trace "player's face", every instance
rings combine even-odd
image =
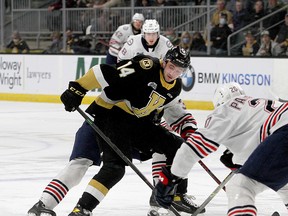
[[[140,30],[142,28],[143,22],[144,21],[138,20],[133,20],[133,25],[136,30]]]
[[[144,39],[146,40],[147,44],[151,46],[154,45],[158,38],[158,33],[144,33]]]
[[[181,67],[177,66],[169,61],[164,65],[164,78],[166,82],[171,82],[173,81],[183,74],[185,69]]]

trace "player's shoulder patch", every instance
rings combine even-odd
[[[129,25],[125,24],[124,26],[123,24],[123,30],[127,31],[129,29]]]
[[[172,48],[173,46],[174,45],[170,42],[169,38],[166,42],[166,44],[168,48]]]
[[[121,31],[116,31],[115,33],[116,37],[120,39],[123,35]]]
[[[127,40],[127,44],[130,46],[133,44],[134,40],[134,39],[130,37],[131,38]]]
[[[143,68],[144,70],[148,70],[153,67],[153,60],[148,58],[143,58],[143,59],[139,61],[139,63],[142,69]]]

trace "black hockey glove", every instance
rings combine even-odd
[[[172,203],[175,193],[177,185],[180,183],[181,179],[173,175],[166,167],[162,167],[162,172],[160,172],[159,177],[159,181],[156,185],[153,192],[153,195],[157,203],[161,206],[166,209],[168,209]]]
[[[83,98],[87,92],[87,90],[82,87],[79,83],[71,81],[69,84],[68,89],[62,93],[61,97],[60,98],[65,107],[65,110],[71,112],[71,111],[75,111],[80,105],[82,101]]]
[[[234,164],[232,159],[233,157],[233,153],[231,152],[227,149],[228,150],[225,150],[220,158],[220,161],[228,168],[232,170],[235,170],[240,168],[242,166],[238,164]]]

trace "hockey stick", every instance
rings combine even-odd
[[[221,183],[221,182],[213,173],[205,164],[203,161],[199,160],[198,162],[204,169],[215,181],[219,186]],[[226,191],[225,185],[222,189],[225,191]]]
[[[89,116],[83,111],[78,107],[76,110],[79,112],[86,121],[98,134],[122,159],[123,160],[129,165],[144,182],[153,190],[154,188],[152,184],[150,182],[130,160],[130,159],[126,157],[120,149],[104,134],[96,124],[94,124],[93,120],[91,120]],[[170,206],[169,210],[170,210],[177,216],[181,216],[179,212],[172,206]]]
[[[193,216],[195,216],[199,214],[207,205],[218,193],[227,183],[233,176],[234,174],[238,172],[238,170],[233,170],[235,171],[231,171],[219,185],[208,197],[200,206],[192,215]]]

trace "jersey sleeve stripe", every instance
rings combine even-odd
[[[217,143],[210,141],[212,140],[207,141],[209,140],[205,138],[198,133],[194,133],[193,139],[194,138],[196,140],[197,140],[204,145],[206,149],[210,149],[210,151],[216,151],[218,149],[219,145]]]
[[[189,113],[185,114],[182,118],[180,118],[175,122],[171,124],[171,126],[172,130],[178,133],[182,133],[180,132],[182,131],[187,127],[193,127],[191,128],[197,129],[197,125],[196,121],[193,116]]]
[[[288,111],[288,103],[284,103],[286,104],[282,104],[279,108],[269,115],[269,116],[262,126],[261,129],[261,141],[262,141],[267,138],[270,134],[270,130],[279,120],[284,112]]]
[[[190,146],[190,147],[200,158],[204,158],[205,157],[209,154],[217,150],[219,146],[220,145],[210,140],[205,138],[202,134],[195,132],[192,136],[188,138],[186,143]]]
[[[103,89],[108,86],[108,84],[105,79],[102,73],[102,71],[100,67],[100,65],[95,65],[93,68],[94,76],[95,74],[96,79],[98,82],[101,88]]]

